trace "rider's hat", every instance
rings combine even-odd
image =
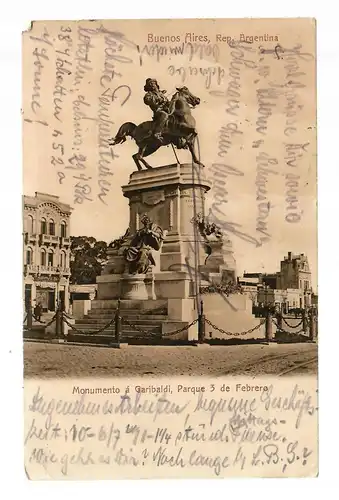
[[[158,87],[158,83],[156,79],[152,78],[147,78],[145,83],[144,90],[146,92],[151,90],[151,83],[156,83]]]

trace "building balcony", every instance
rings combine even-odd
[[[25,244],[31,243],[35,243],[38,239],[38,235],[36,234],[25,232],[24,235],[25,240]]]
[[[60,266],[39,266],[38,265],[40,274],[59,275],[70,275],[70,269],[65,267],[61,268]]]
[[[39,269],[39,266],[32,264],[26,264],[24,267],[24,274],[26,275],[33,274],[37,274]]]
[[[70,237],[60,237],[60,245],[63,246],[70,246],[71,242],[71,241]]]
[[[66,267],[60,268],[62,267],[56,266],[45,266],[30,264],[24,266],[24,271],[26,275],[29,274],[39,275],[60,276],[69,276],[71,273],[70,268]]]
[[[59,237],[54,235],[41,234],[40,237],[40,244],[43,245],[47,244],[48,245],[52,244],[56,245],[59,244]]]

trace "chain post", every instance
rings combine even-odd
[[[303,331],[307,334],[308,327],[307,318],[306,310],[304,307],[302,310],[302,319]]]
[[[277,321],[277,326],[279,330],[282,330],[283,314],[281,311],[277,311],[276,315]]]
[[[315,335],[315,320],[313,311],[311,308],[310,312],[310,316],[309,320],[310,322],[309,335],[309,339],[312,341],[314,341]]]
[[[267,310],[265,326],[265,340],[269,342],[273,340],[272,320],[272,317],[270,309],[268,308]]]
[[[120,344],[121,334],[121,306],[120,299],[118,299],[117,310],[116,308],[115,317],[115,342],[118,344]]]
[[[32,329],[33,316],[31,303],[28,303],[27,306],[27,329]]]
[[[203,307],[203,302],[201,299],[200,305],[200,309],[198,317],[198,342],[200,343],[204,343],[205,339],[205,317]]]
[[[62,330],[62,313],[58,305],[57,307],[55,321],[56,327],[55,334],[57,339],[61,338]]]

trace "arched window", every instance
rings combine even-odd
[[[46,251],[45,249],[41,249],[41,266],[46,266]]]
[[[28,247],[26,251],[26,264],[29,265],[33,263],[33,253],[32,248]]]
[[[29,234],[33,234],[33,216],[29,215],[28,214],[27,221],[27,231]]]
[[[55,234],[55,224],[53,220],[54,219],[50,219],[49,224],[49,234],[54,236]]]
[[[66,253],[63,251],[61,251],[60,256],[60,266],[61,268],[65,268],[66,266]]]
[[[51,248],[48,252],[48,266],[53,266],[54,258],[54,253],[52,249]]]
[[[47,234],[47,223],[45,218],[42,218],[41,221],[41,234]]]
[[[66,223],[65,221],[61,221],[60,229],[61,233],[61,237],[66,237]]]

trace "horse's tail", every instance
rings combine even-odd
[[[120,127],[116,135],[112,140],[111,145],[121,144],[122,143],[126,141],[126,137],[128,136],[132,138],[134,137],[133,135],[135,130],[137,126],[134,123],[130,122],[126,122]]]
[[[204,262],[204,265],[208,264],[207,263],[208,258],[211,256],[212,252],[212,247],[207,243],[204,244],[205,250],[205,251],[207,255]]]

